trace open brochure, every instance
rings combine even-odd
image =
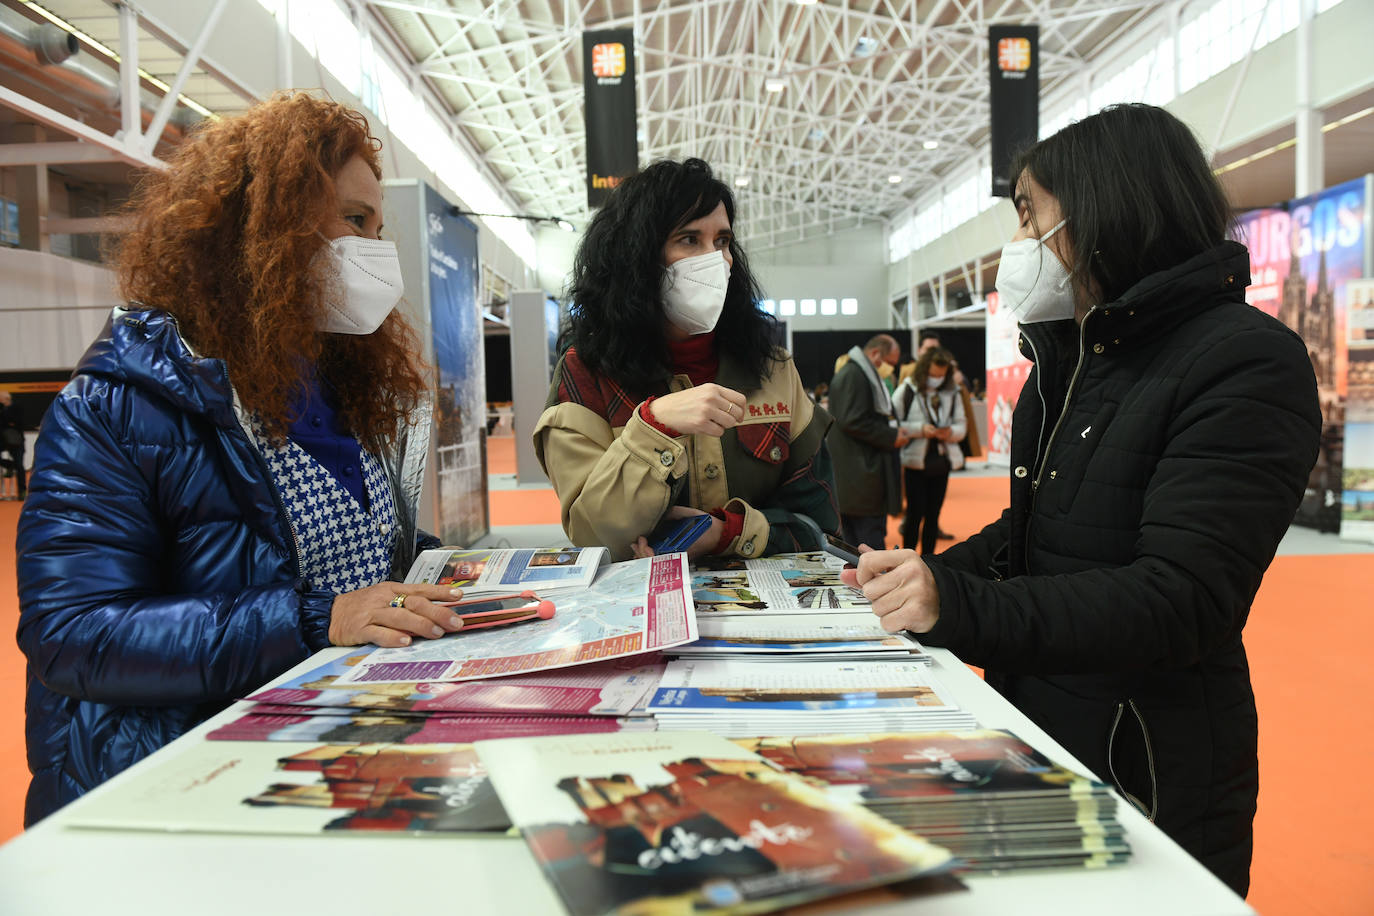
[[[626,561],[605,566],[590,586],[554,593],[555,614],[552,618],[467,632],[460,631],[435,640],[417,641],[403,648],[374,650],[336,680],[338,685],[386,682],[428,682],[463,681],[526,673],[651,652],[697,639],[698,634],[688,588],[689,578],[686,554],[678,553]]]
[[[702,616],[749,616],[761,614],[832,614],[838,611],[869,609],[870,604],[860,591],[844,584],[838,577],[844,561],[821,552],[803,552],[753,560],[738,558],[709,558],[699,563],[693,572],[692,592],[697,612]]]
[[[313,834],[365,831],[434,833],[506,831],[510,823],[471,744],[350,746],[214,741],[192,744],[181,754],[159,756],[155,766],[144,767],[118,790],[89,796],[71,821],[75,826],[214,833]]]
[[[447,547],[427,550],[417,556],[404,582],[449,585],[461,588],[470,593],[534,591],[540,593],[590,585],[601,567],[609,563],[609,552],[603,547],[572,547],[529,549],[464,549]]]
[[[543,872],[573,916],[661,913],[719,914],[764,912],[810,900],[947,870],[954,864],[948,851],[897,828],[857,805],[845,803],[724,739],[703,731],[481,741],[475,745],[514,824],[520,829]]]

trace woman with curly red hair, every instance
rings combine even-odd
[[[424,535],[414,525],[428,437],[427,383],[410,328],[394,310],[403,290],[393,243],[381,241],[382,197],[377,143],[361,113],[303,94],[290,94],[205,127],[176,152],[167,170],[147,175],[130,204],[133,226],[117,246],[116,261],[126,306],[117,308],[44,420],[36,448],[30,497],[18,527],[19,642],[28,659],[27,738],[32,779],[25,816],[29,825],[177,736],[229,703],[330,643],[396,646],[457,630],[462,624],[441,601],[455,596],[448,587],[399,585]]]

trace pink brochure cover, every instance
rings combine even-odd
[[[628,715],[643,706],[658,684],[666,664],[661,655],[653,653],[575,667],[483,681],[447,682],[405,682],[340,684],[338,679],[365,656],[344,656],[274,688],[258,692],[247,699],[274,707],[272,712],[286,712],[286,707],[314,708],[331,709],[365,709],[404,714],[467,713],[535,713],[543,715]]]

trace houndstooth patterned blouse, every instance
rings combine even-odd
[[[267,463],[274,482],[283,499],[297,541],[303,573],[311,588],[340,594],[375,584],[389,577],[397,519],[391,489],[380,463],[365,449],[359,450],[368,506],[364,508],[336,478],[298,444],[288,439],[282,446],[273,445],[256,424],[252,425],[253,438]]]

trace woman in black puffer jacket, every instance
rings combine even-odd
[[[1314,374],[1301,338],[1245,302],[1249,263],[1245,247],[1227,239],[1231,209],[1189,128],[1160,108],[1133,104],[1111,108],[1068,127],[1028,150],[1013,167],[1019,227],[999,266],[998,292],[1021,323],[1020,350],[1035,363],[1014,413],[1010,508],[976,536],[925,563],[905,550],[863,556],[856,576],[888,631],[907,629],[987,670],[988,681],[1242,896],[1248,887],[1257,788],[1257,717],[1241,635],[1252,601],[1297,506],[1317,453],[1320,419]]]

